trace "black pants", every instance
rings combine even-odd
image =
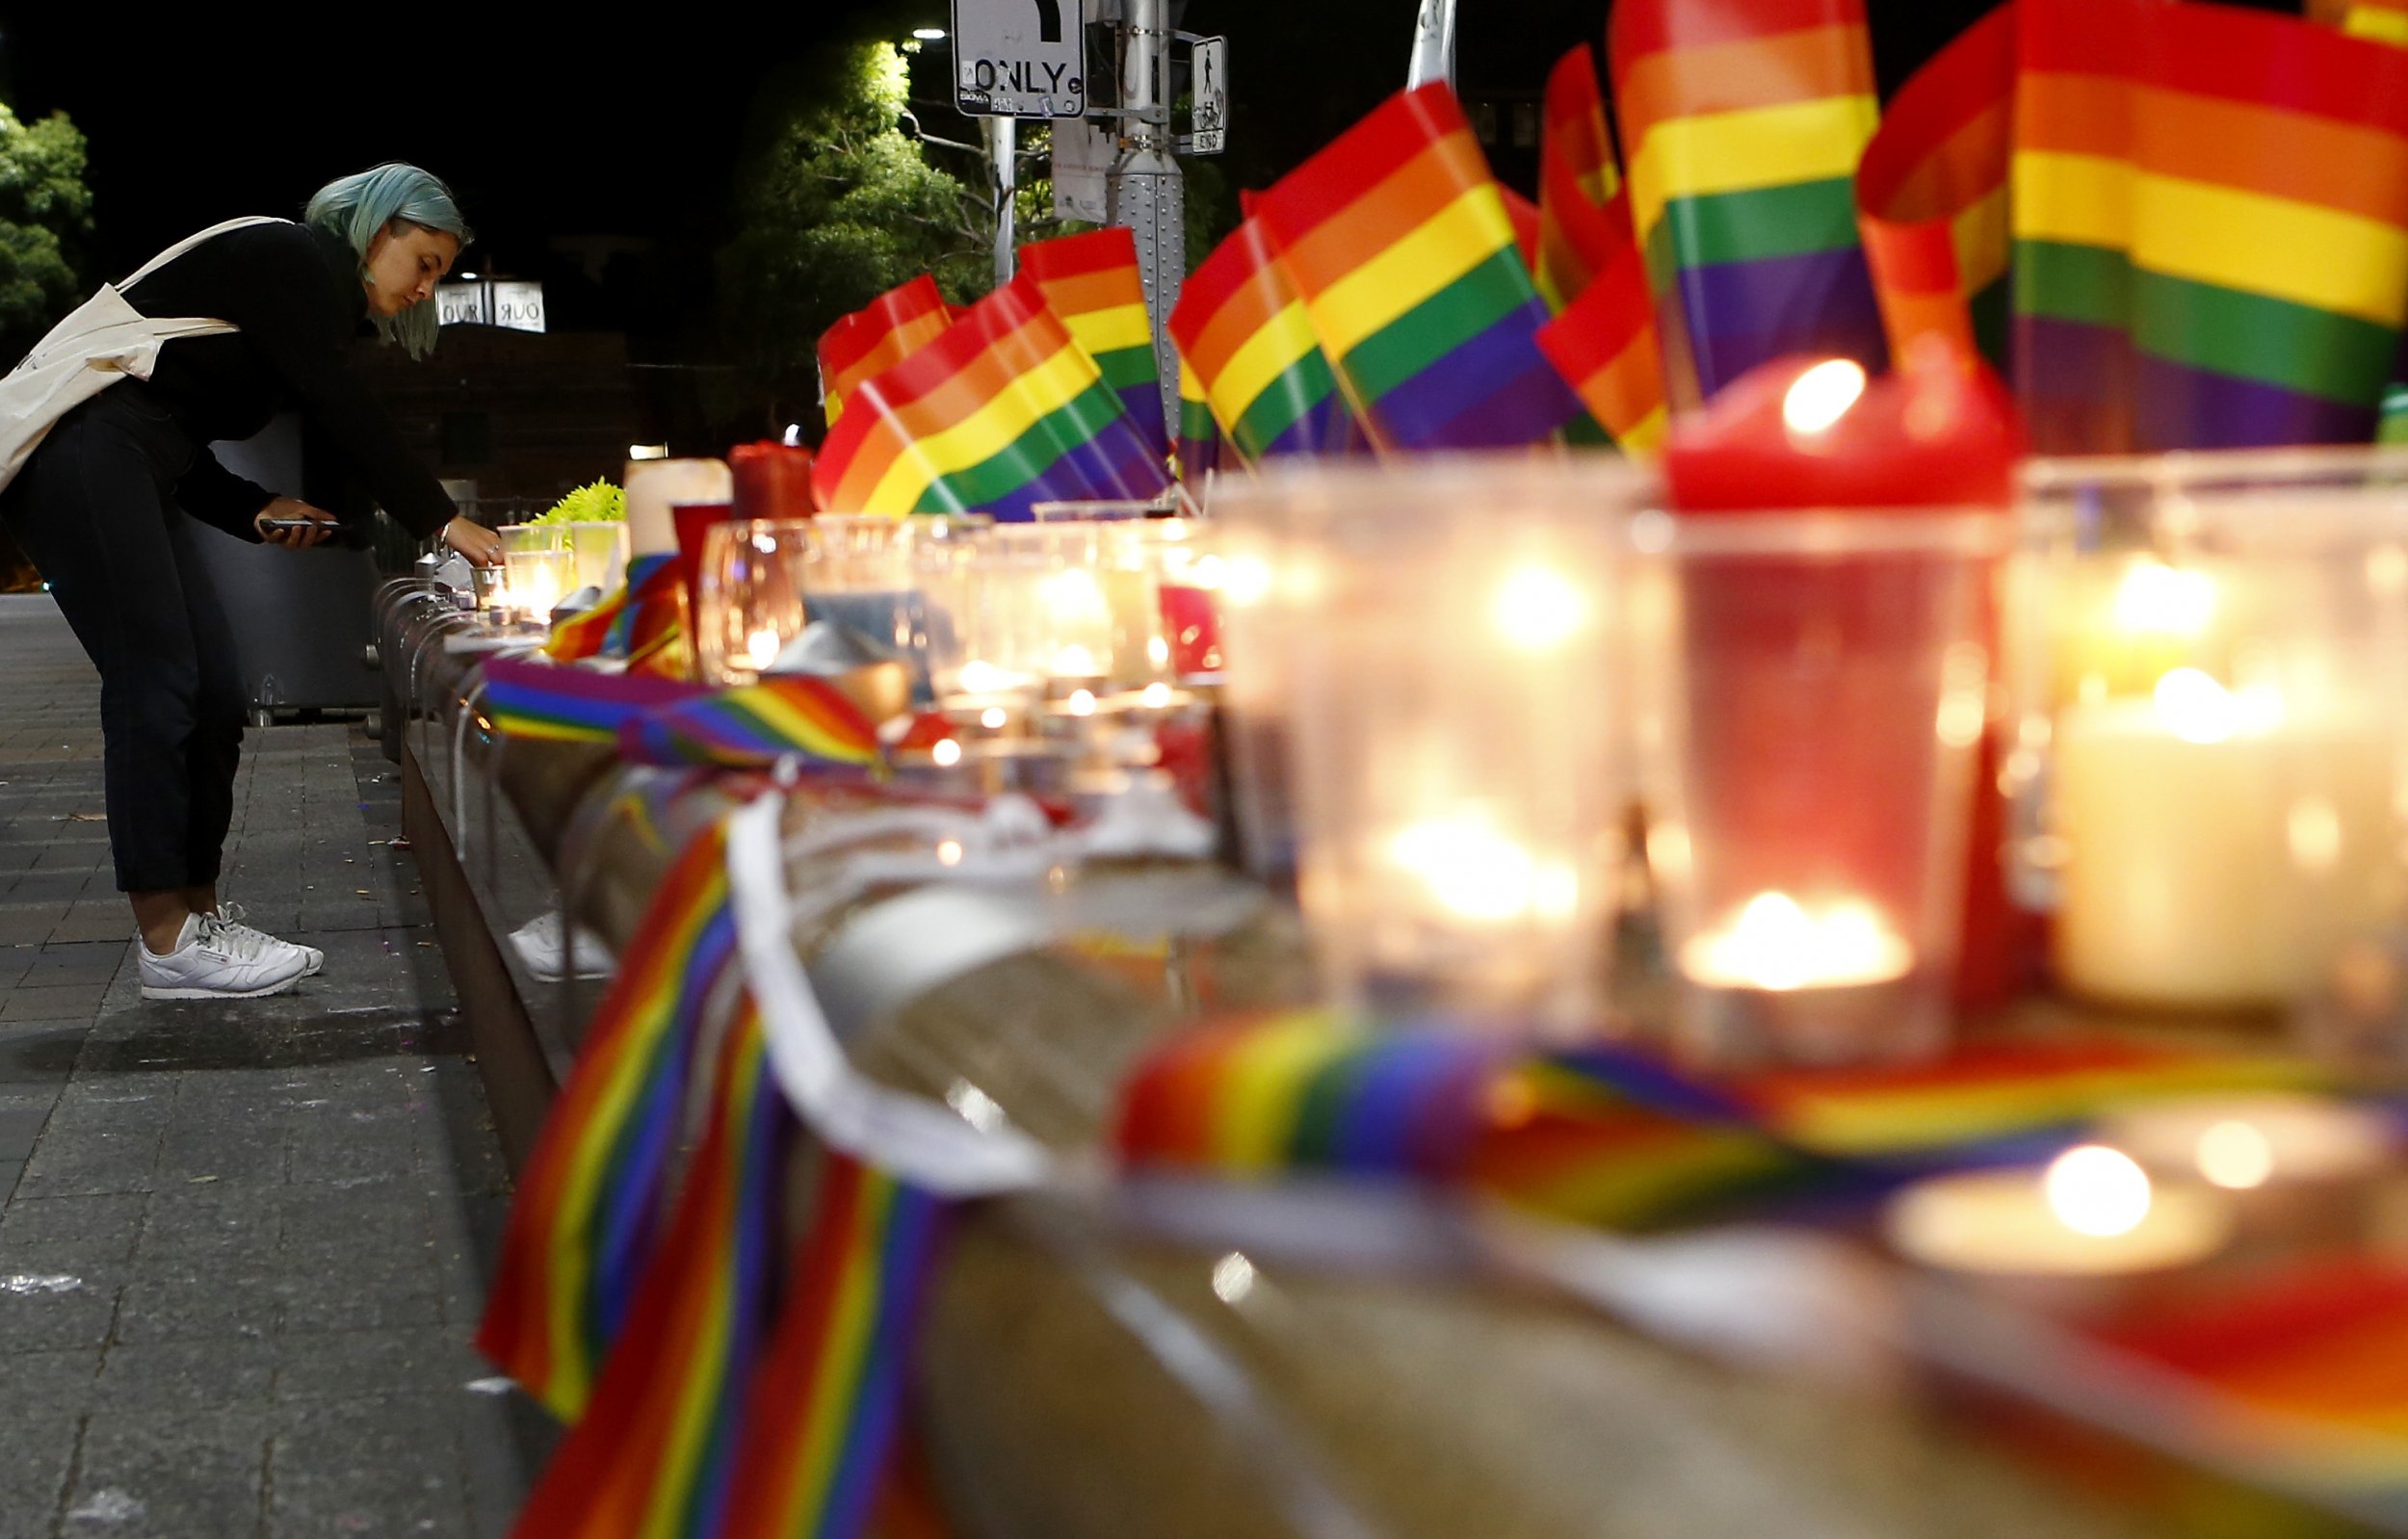
[[[213,884],[219,875],[242,736],[244,704],[231,630],[194,543],[199,526],[174,501],[174,488],[198,450],[145,385],[124,379],[60,420],[0,500],[0,518],[39,571],[78,639],[100,672],[107,814],[118,886],[126,892]]]

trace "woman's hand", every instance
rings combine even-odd
[[[490,567],[500,564],[502,560],[502,543],[497,534],[463,517],[455,517],[440,531],[442,542],[477,566]]]
[[[265,542],[292,549],[306,549],[322,543],[335,533],[339,526],[333,514],[294,498],[278,496],[254,515],[254,527]],[[270,520],[306,520],[309,527],[281,529],[269,527]]]

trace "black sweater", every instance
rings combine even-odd
[[[195,443],[247,438],[263,430],[277,409],[295,408],[343,455],[383,509],[421,538],[432,537],[457,512],[432,472],[409,450],[391,419],[346,365],[345,351],[367,314],[355,253],[338,237],[293,222],[250,225],[213,237],[123,291],[128,302],[148,318],[207,317],[232,322],[235,333],[171,340],[162,348],[150,383]],[[177,486],[178,499],[194,516],[248,538],[258,538],[251,521],[274,494],[223,468],[204,448]]]

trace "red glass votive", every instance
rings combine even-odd
[[[1222,665],[1218,619],[1212,593],[1204,588],[1165,583],[1159,588],[1161,610],[1174,673],[1181,678],[1220,671]]]
[[[745,519],[804,518],[818,510],[811,483],[813,459],[811,450],[768,439],[733,447],[727,457],[733,481],[733,516]]]
[[[689,615],[698,587],[698,579],[707,531],[714,525],[728,521],[732,515],[732,504],[728,503],[673,504],[671,512],[677,542],[676,570]]]

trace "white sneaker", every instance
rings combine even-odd
[[[324,964],[324,952],[319,949],[275,937],[244,923],[246,911],[240,903],[222,900],[215,915],[229,932],[257,938],[266,948],[285,947],[301,954],[307,963],[301,977],[316,976]]]
[[[304,961],[298,947],[263,945],[257,932],[237,932],[215,916],[188,915],[180,930],[174,951],[158,954],[138,939],[142,998],[149,1000],[186,1000],[260,997],[283,992],[301,978]]]
[[[539,981],[556,982],[563,978],[570,962],[570,949],[563,915],[557,909],[543,913],[510,934],[511,946],[533,976]],[[615,962],[604,941],[584,926],[573,926],[575,976],[581,978],[609,978],[615,971]]]

